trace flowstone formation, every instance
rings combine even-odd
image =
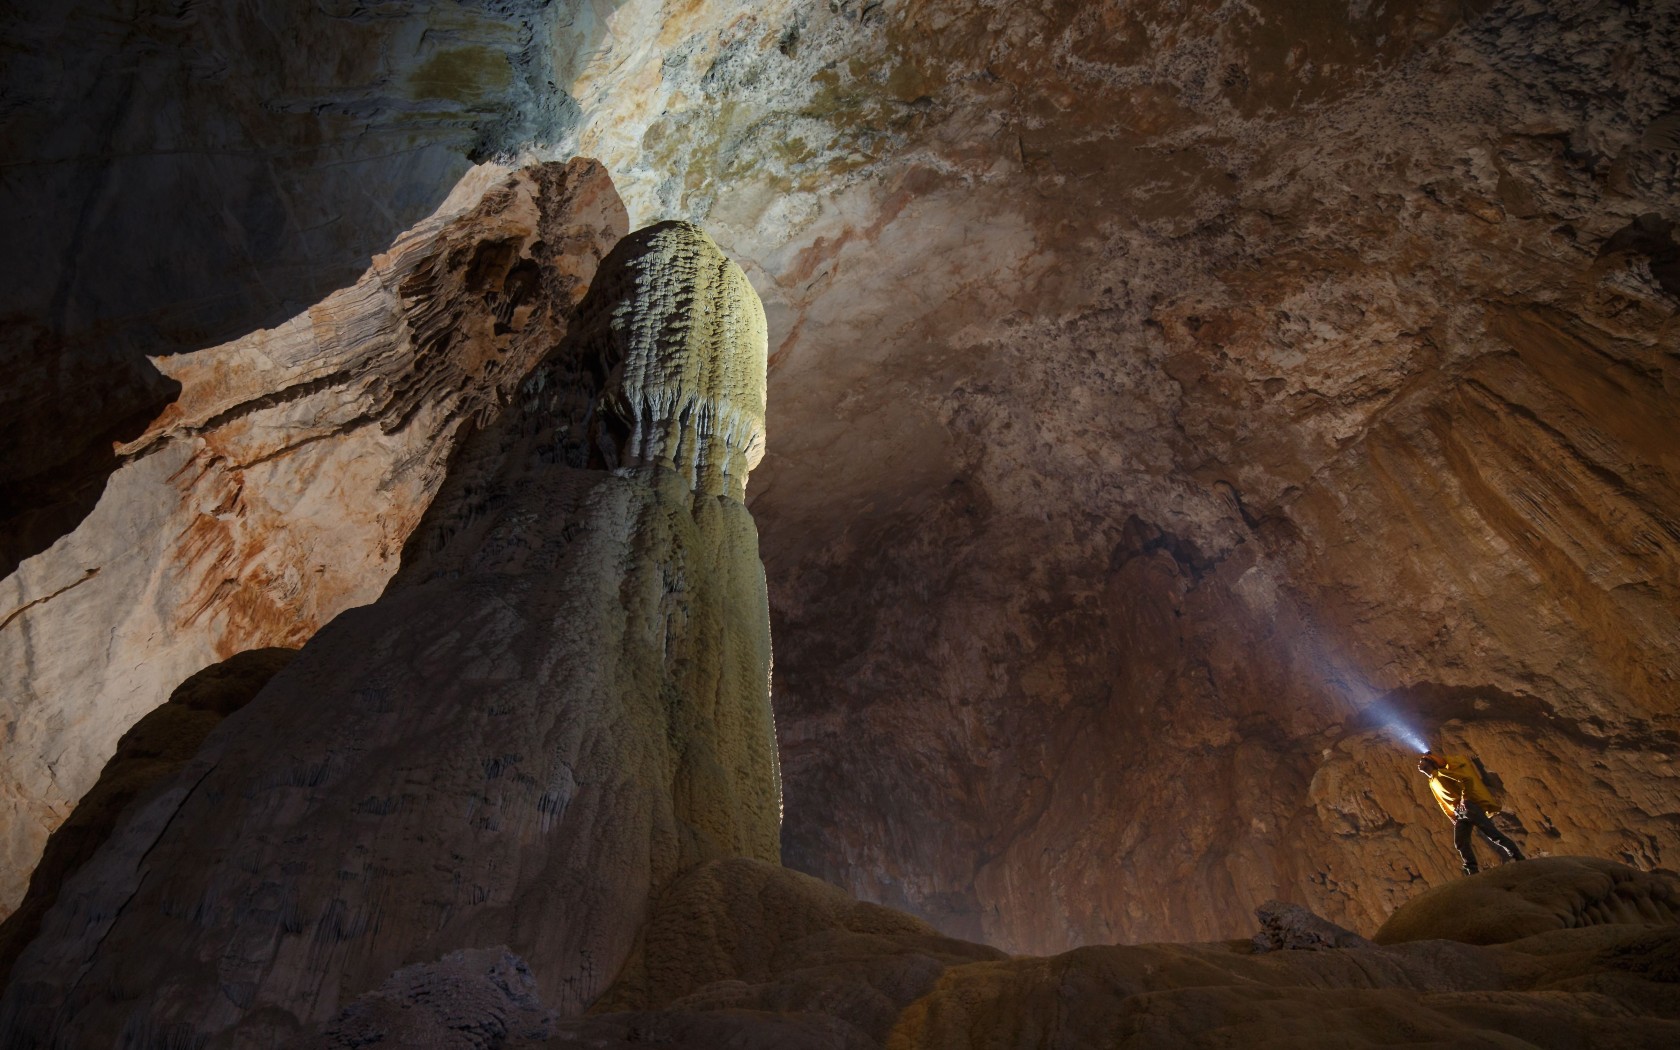
[[[600,165],[580,160],[510,171],[486,169],[375,259],[363,278],[282,324],[216,347],[155,361],[181,386],[179,396],[127,445],[93,512],[74,531],[0,581],[0,715],[6,728],[0,764],[0,917],[14,909],[47,838],[95,782],[124,732],[198,670],[251,648],[300,645],[340,611],[375,600],[398,566],[400,551],[443,481],[445,467],[466,429],[494,420],[532,366],[559,341],[599,262],[628,227],[623,207]]]
[[[226,720],[169,788],[134,811],[103,850],[65,886],[0,1006],[0,1040],[12,1045],[193,1044],[267,1046],[294,1040],[403,969],[467,950],[505,946],[527,964],[547,1007],[572,1016],[594,1001],[629,955],[652,898],[680,872],[717,857],[777,858],[780,798],[769,696],[770,653],[765,582],[743,486],[763,450],[765,330],[761,306],[744,277],[695,226],[663,223],[625,239],[603,263],[567,337],[519,388],[516,405],[458,451],[445,486],[407,547],[401,572],[377,603],[340,615],[250,704]]]

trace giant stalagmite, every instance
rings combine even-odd
[[[745,278],[696,227],[672,222],[633,234],[605,260],[567,338],[522,385],[516,406],[465,445],[383,597],[328,624],[257,698],[221,726],[173,785],[138,810],[61,894],[0,1007],[0,1042],[107,1046],[118,1040],[269,1046],[297,1037],[400,968],[465,949],[507,945],[531,966],[545,1003],[567,1013],[589,1005],[626,959],[654,892],[678,873],[712,857],[777,857],[779,791],[768,689],[770,655],[765,582],[743,486],[764,445],[764,313]]]

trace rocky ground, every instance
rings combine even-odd
[[[1399,909],[1371,943],[1340,930],[1345,946],[1308,938],[1177,945],[1092,946],[1047,958],[1019,957],[944,936],[909,916],[852,900],[835,888],[787,870],[745,861],[719,862],[696,870],[665,895],[649,924],[639,956],[587,1019],[561,1022],[544,1011],[528,969],[505,951],[459,955],[399,972],[328,1025],[315,1045],[326,1048],[432,1045],[617,1049],[652,1044],[680,1047],[806,1048],[810,1050],[1258,1046],[1665,1047],[1680,1035],[1680,883],[1602,861],[1557,858],[1523,863],[1430,891]],[[1335,929],[1297,908],[1296,926]]]

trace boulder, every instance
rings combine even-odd
[[[1551,931],[1614,924],[1680,925],[1680,879],[1667,872],[1643,872],[1611,861],[1585,857],[1549,857],[1508,864],[1426,891],[1398,908],[1374,936],[1379,945],[1439,938],[1474,944],[1507,943]]]

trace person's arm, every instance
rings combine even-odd
[[[1450,790],[1438,780],[1442,772],[1438,770],[1429,778],[1431,791],[1443,813],[1453,820],[1457,819],[1456,809],[1449,797]]]

